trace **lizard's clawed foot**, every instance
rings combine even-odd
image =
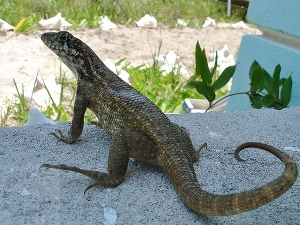
[[[55,165],[51,164],[43,164],[39,167],[42,168],[51,168],[65,170],[70,170],[74,171],[73,169],[78,167],[71,167],[64,164],[59,164]]]
[[[197,152],[200,152],[203,148],[207,148],[207,143],[205,141],[199,148]]]
[[[205,141],[199,148],[196,152],[197,157],[199,158],[200,152],[203,148],[207,148],[207,144]]]
[[[49,133],[49,135],[52,135],[57,138],[57,142],[58,142],[62,141],[67,143],[67,139],[64,135],[61,130],[57,130],[55,131],[59,133],[59,135],[53,132]]]
[[[57,143],[62,141],[63,142],[67,143],[68,144],[74,143],[77,140],[73,140],[69,134],[68,133],[68,137],[64,136],[64,135],[61,130],[57,130],[55,131],[59,133],[59,135],[53,132],[49,133],[50,134],[57,138]]]
[[[52,168],[56,169],[67,170],[82,174],[92,178],[96,180],[96,182],[95,183],[90,185],[85,189],[84,194],[91,188],[95,186],[114,187],[118,185],[123,182],[124,178],[123,176],[114,175],[98,171],[90,170],[84,170],[77,167],[69,166],[62,164],[52,165],[54,164],[43,164],[39,167],[42,168]]]
[[[84,194],[86,194],[86,193],[89,189],[93,187],[98,186],[100,185],[101,187],[101,182],[98,182],[98,181],[90,185],[84,190]]]

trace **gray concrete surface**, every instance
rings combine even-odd
[[[69,127],[69,123],[59,123],[7,128],[0,128],[0,193],[1,197],[0,206],[0,224],[110,224],[104,217],[104,209],[114,209],[117,215],[116,224],[300,224],[300,209],[299,178],[289,191],[274,201],[255,210],[237,215],[225,217],[212,217],[200,215],[188,209],[179,198],[169,180],[161,169],[131,159],[124,183],[115,188],[94,187],[84,195],[83,190],[94,181],[85,176],[68,171],[40,168],[41,163],[62,163],[88,169],[106,170],[107,161],[110,139],[100,127],[86,125],[80,142],[70,145],[62,143],[56,143],[56,138],[47,134],[57,129],[61,129],[66,133]],[[248,149],[241,153],[242,158],[249,159],[244,163],[237,162],[232,155],[234,148],[246,141],[255,141],[267,143],[281,149],[292,156],[300,166],[300,108],[291,108],[279,111],[273,110],[258,110],[219,112],[214,112],[202,114],[168,115],[171,120],[188,128],[193,142],[196,147],[200,146],[203,142],[207,142],[208,146],[201,154],[200,161],[194,165],[200,183],[205,190],[218,194],[233,193],[251,189],[259,186],[274,179],[282,173],[283,167],[282,163],[274,156],[261,150]]]

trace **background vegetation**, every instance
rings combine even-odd
[[[232,8],[232,17],[226,17],[226,4],[221,4],[214,0],[192,0],[188,1],[184,0],[117,0],[113,1],[109,0],[24,0],[0,0],[0,18],[15,26],[22,18],[26,19],[25,23],[20,30],[21,32],[33,30],[38,27],[38,21],[42,19],[47,19],[54,16],[60,11],[63,17],[77,28],[83,27],[94,28],[98,26],[99,16],[105,15],[109,17],[111,21],[117,24],[127,25],[132,24],[146,14],[149,14],[168,27],[175,27],[178,18],[186,21],[189,27],[200,27],[207,16],[211,17],[219,21],[239,21],[245,19],[246,9]]]
[[[207,16],[211,17],[218,21],[234,22],[242,20],[245,20],[246,10],[238,8],[232,8],[232,17],[227,17],[226,5],[221,4],[214,0],[193,0],[189,1],[183,0],[114,0],[116,1],[105,0],[0,0],[0,18],[15,26],[23,18],[25,18],[25,22],[18,32],[31,32],[38,28],[38,22],[42,19],[47,19],[53,17],[60,11],[63,17],[73,25],[72,29],[89,28],[94,28],[98,26],[99,17],[105,15],[109,17],[112,22],[123,25],[133,25],[138,20],[146,14],[153,16],[161,23],[165,26],[171,28],[176,27],[177,19],[184,19],[187,23],[188,27],[200,28]],[[164,72],[159,70],[157,63],[154,59],[152,65],[142,65],[135,67],[130,67],[130,62],[126,62],[124,68],[131,76],[132,85],[156,104],[165,112],[173,112],[182,113],[182,103],[185,98],[203,98],[200,94],[194,90],[184,88],[188,80],[183,80],[181,76],[173,71],[166,76],[161,75]],[[72,106],[74,102],[74,97],[76,89],[76,83],[74,81],[69,81],[64,78],[65,71],[61,71],[56,75],[58,83],[62,85],[59,104],[57,106],[52,99],[51,92],[46,88],[51,101],[45,109],[40,109],[46,116],[56,121],[71,120],[72,116]],[[0,126],[7,126],[20,125],[25,124],[28,116],[28,110],[24,103],[24,91],[20,89],[18,91],[18,102],[8,100],[6,105],[5,114],[1,109],[0,118]],[[88,110],[85,117],[86,122],[95,120],[94,114]],[[227,93],[222,91],[216,95],[219,96]],[[160,53],[158,52],[153,54],[153,59]]]

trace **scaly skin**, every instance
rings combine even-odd
[[[61,164],[57,165],[44,164],[40,167],[53,168],[77,172],[95,179],[95,183],[87,187],[85,191],[94,186],[116,186],[123,182],[127,169],[129,157],[156,165],[162,168],[173,184],[182,201],[191,209],[201,214],[217,216],[235,214],[251,210],[270,202],[287,191],[295,182],[298,173],[295,161],[290,157],[274,147],[259,143],[252,142],[246,143],[238,147],[235,152],[236,159],[241,160],[237,155],[241,150],[248,147],[253,147],[265,150],[276,156],[286,165],[282,175],[273,181],[256,189],[236,194],[222,195],[214,195],[201,189],[194,171],[193,164],[197,159],[201,148],[196,152],[186,130],[172,123],[160,109],[144,96],[122,80],[105,66],[93,51],[84,43],[66,31],[55,33],[46,33],[42,35],[41,39],[71,70],[77,78],[77,91],[74,109],[74,115],[69,133],[66,138],[59,130],[59,135],[52,133],[60,142],[73,143],[77,141],[82,132],[84,123],[84,114],[87,108],[91,109],[97,117],[101,126],[112,138],[109,155],[107,173],[82,169]]]

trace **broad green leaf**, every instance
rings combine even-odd
[[[211,77],[213,77],[217,68],[217,66],[218,54],[216,50],[216,56],[214,66],[211,72]]]
[[[251,80],[250,85],[250,89],[251,91],[255,91],[260,89],[260,79],[262,70],[260,66],[258,67],[256,67],[256,68],[252,73],[250,77]]]
[[[196,88],[196,86],[197,82],[201,82],[199,81],[192,81],[190,82],[183,87],[186,88]]]
[[[292,81],[292,79],[290,75],[285,81],[283,85],[282,84],[281,95],[281,103],[285,106],[287,106],[289,104],[291,97]]]
[[[260,67],[259,63],[255,60],[254,61],[251,66],[249,72],[249,78],[252,79],[252,76],[254,72],[257,68],[258,67]]]
[[[273,88],[273,92],[275,93],[276,97],[276,102],[279,98],[279,91],[280,81],[280,77],[281,67],[279,63],[275,68],[274,71],[273,76],[273,80],[272,84]]]
[[[186,84],[186,88],[188,85],[188,89],[190,87],[195,87],[198,92],[199,93],[204,96],[205,96],[206,99],[210,102],[212,102],[215,98],[215,94],[212,88],[212,87],[209,86],[204,83],[205,82],[199,81],[192,81],[194,82],[190,82],[187,86]]]
[[[270,94],[267,95],[262,98],[262,105],[266,107],[272,107],[272,106],[274,103],[276,99],[275,99],[274,95]]]
[[[270,94],[273,92],[272,84],[273,82],[272,83],[272,78],[270,74],[265,70],[263,68],[261,75],[262,82],[260,82],[260,86],[261,85],[259,89],[261,92],[264,89],[266,89],[267,93]]]
[[[190,82],[196,80],[198,76],[199,75],[195,74],[191,76],[188,80],[188,82]]]
[[[205,52],[205,49],[202,50],[199,44],[199,42],[197,42],[196,47],[196,73],[200,75],[202,80],[205,84],[210,85],[212,81],[212,79],[211,74],[209,69],[207,60]]]
[[[286,106],[284,106],[278,102],[275,102],[275,104],[273,106],[274,109],[279,110],[283,110],[281,109],[286,108]]]
[[[201,77],[203,82],[208,85],[211,85],[212,81],[212,77],[209,69],[207,60],[206,56],[205,49],[203,49],[202,54],[200,67],[201,73]]]
[[[281,78],[279,82],[281,86],[282,85],[285,83],[286,79],[287,78]]]
[[[262,98],[263,97],[258,94],[253,94],[255,95],[249,95],[249,97],[251,104],[252,107],[255,108],[259,109],[262,108],[262,102],[261,100]]]
[[[196,66],[195,70],[195,74],[200,76],[201,71],[200,70],[200,63],[201,53],[202,51],[198,41],[197,41],[196,45],[195,54]]]
[[[226,68],[218,78],[213,84],[212,87],[214,91],[215,91],[221,88],[227,84],[230,79],[233,75],[235,71],[236,67],[236,65],[232,66],[230,66]]]

